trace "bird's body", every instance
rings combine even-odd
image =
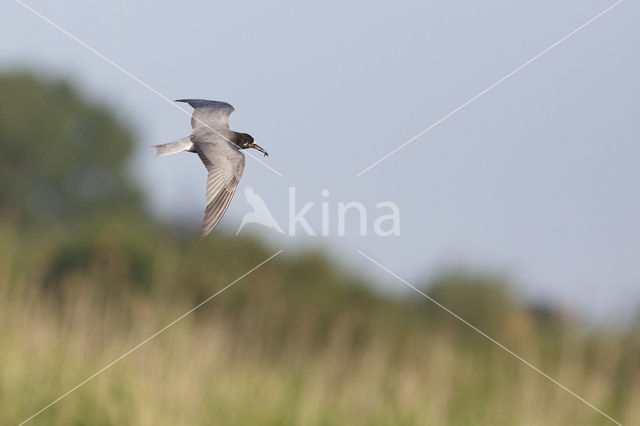
[[[168,155],[184,151],[197,153],[202,162],[208,170],[205,217],[202,225],[202,237],[206,236],[215,226],[223,216],[235,192],[244,169],[245,159],[240,149],[254,148],[268,155],[261,147],[256,144],[250,135],[233,131],[228,126],[228,120],[234,109],[231,105],[223,102],[194,99],[184,99],[177,102],[188,102],[194,109],[191,121],[194,132],[189,136],[167,144],[153,146],[157,151],[157,156]]]

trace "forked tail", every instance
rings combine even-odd
[[[194,152],[193,144],[190,139],[190,137],[186,137],[176,141],[164,144],[150,146],[156,149],[156,157],[161,156],[168,155],[184,151],[189,151]]]

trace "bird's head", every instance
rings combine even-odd
[[[268,156],[268,154],[263,148],[256,144],[254,139],[251,135],[243,133],[237,133],[234,143],[235,142],[239,149],[244,149],[253,148],[261,152],[266,156]]]

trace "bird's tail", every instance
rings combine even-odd
[[[185,137],[176,141],[164,144],[150,146],[157,150],[156,157],[161,156],[168,155],[184,151],[194,151],[193,144],[189,137]]]

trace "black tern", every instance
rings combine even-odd
[[[202,225],[201,237],[208,235],[221,219],[225,212],[236,190],[244,169],[245,161],[244,155],[239,150],[253,148],[267,156],[268,154],[263,148],[256,144],[253,137],[248,134],[231,131],[228,125],[228,120],[235,109],[229,104],[224,102],[198,99],[182,99],[175,101],[188,103],[194,109],[191,120],[193,131],[190,136],[165,144],[151,146],[157,149],[156,156],[163,156],[185,151],[198,154],[208,171],[206,194],[206,206],[204,219]]]

